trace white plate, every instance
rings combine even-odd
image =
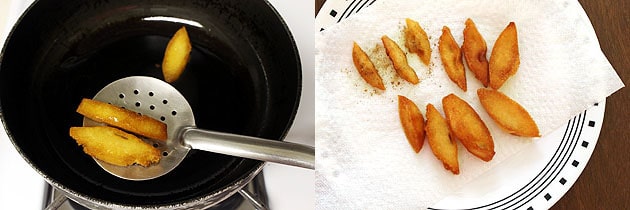
[[[601,129],[605,108],[605,101],[601,101],[591,108],[574,117],[565,124],[555,131],[536,141],[512,157],[506,160],[459,190],[433,205],[430,209],[548,209],[564,195],[575,182],[587,164],[594,149]],[[316,17],[315,30],[320,31],[343,20],[365,8],[373,4],[377,0],[327,0]]]

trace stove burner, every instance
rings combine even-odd
[[[249,193],[245,194],[237,193],[218,204],[210,207],[205,208],[205,210],[262,210],[267,209],[268,203],[268,198],[265,186],[263,173],[259,173],[251,182],[246,185],[243,189]],[[52,205],[54,201],[55,196],[63,192],[56,189],[47,183],[44,198],[45,204],[44,209],[69,210],[89,210],[89,209],[69,199],[63,199],[62,203],[57,206],[56,208]],[[250,196],[261,202],[256,204],[255,201],[245,199],[244,196]]]

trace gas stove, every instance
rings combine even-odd
[[[286,141],[314,146],[314,26],[314,4],[308,0],[294,1],[269,0],[286,22],[296,40],[302,64],[303,78],[301,101],[295,121],[285,140]],[[59,192],[48,185],[40,175],[25,162],[11,143],[4,129],[0,129],[0,187],[0,204],[7,209],[41,209],[46,207]],[[263,171],[246,188],[270,209],[278,210],[287,209],[314,209],[315,203],[314,180],[314,171],[305,169],[271,163],[267,163]],[[13,25],[24,11],[32,4],[34,0],[2,0],[0,4],[0,44],[4,42]],[[236,194],[220,204],[208,209],[256,209],[255,205],[242,198],[242,194]],[[60,205],[59,209],[86,209],[78,204],[66,201]]]

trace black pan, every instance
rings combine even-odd
[[[14,27],[5,44],[0,62],[0,106],[4,125],[10,138],[18,151],[46,180],[72,197],[107,206],[182,207],[221,200],[248,182],[263,166],[262,162],[192,150],[178,168],[162,177],[146,181],[131,181],[120,179],[102,170],[91,157],[87,156],[68,135],[69,127],[82,125],[82,117],[74,111],[82,97],[90,98],[108,83],[127,76],[140,75],[162,78],[160,66],[164,50],[170,37],[181,26],[186,26],[193,45],[190,61],[184,74],[173,84],[187,99],[194,111],[197,125],[207,129],[272,139],[282,139],[291,125],[297,110],[301,88],[301,67],[295,43],[286,25],[269,3],[263,0],[236,1],[226,0],[92,0],[39,0],[31,6]]]

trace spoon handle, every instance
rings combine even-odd
[[[194,128],[185,128],[181,133],[184,143],[192,148],[216,153],[265,161],[306,168],[310,169],[314,169],[315,153],[314,147],[288,142],[260,138],[220,132],[211,131]]]

